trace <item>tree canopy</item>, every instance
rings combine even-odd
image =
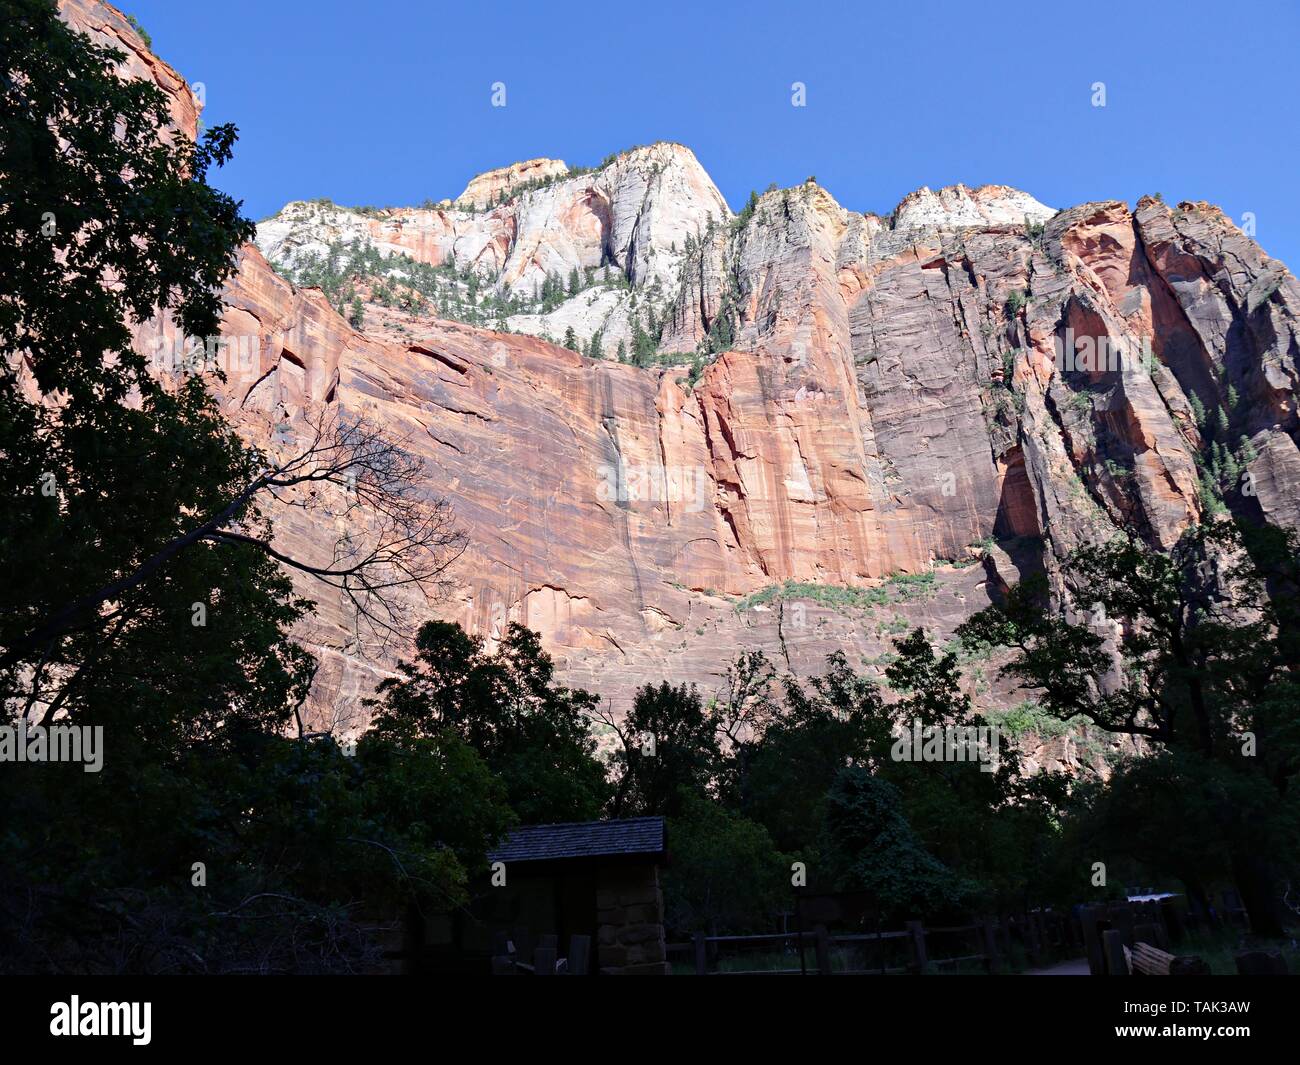
[[[7,726],[103,729],[102,771],[87,774],[79,763],[6,763],[0,777],[0,965],[19,971],[340,971],[373,961],[377,947],[361,926],[401,905],[457,906],[490,845],[513,820],[499,782],[475,751],[450,732],[362,739],[351,758],[334,737],[294,734],[295,719],[316,667],[290,630],[311,604],[296,595],[270,543],[273,522],[258,504],[295,475],[240,439],[223,419],[200,373],[154,375],[134,331],[165,314],[184,335],[205,338],[218,332],[223,285],[253,229],[232,199],[209,185],[210,171],[230,159],[236,129],[217,126],[196,145],[171,124],[165,95],[154,85],[117,76],[122,56],[67,28],[49,2],[17,0],[0,24],[0,349],[0,486],[9,501],[0,513],[0,677]],[[341,428],[308,476],[360,470],[358,494],[406,531],[441,517],[403,494],[401,459],[376,436]],[[359,595],[389,586],[367,569]],[[399,558],[407,573],[430,574]]]

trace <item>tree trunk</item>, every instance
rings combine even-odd
[[[1284,933],[1275,892],[1276,883],[1272,868],[1267,861],[1257,855],[1236,851],[1232,858],[1233,876],[1249,918],[1252,932],[1257,936],[1280,938]]]

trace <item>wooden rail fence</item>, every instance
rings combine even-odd
[[[669,955],[691,957],[697,975],[879,975],[922,974],[965,962],[978,962],[990,973],[999,966],[1006,953],[1008,928],[994,919],[986,918],[969,924],[926,928],[921,921],[908,921],[905,929],[851,934],[830,933],[824,925],[816,925],[811,932],[796,931],[755,935],[708,936],[697,932],[690,943],[668,944]],[[787,968],[747,969],[719,969],[716,963],[725,947],[766,945],[779,950],[798,963]],[[835,968],[833,947],[875,948],[878,964],[872,966]],[[932,949],[936,938],[945,943],[963,943],[964,954],[935,956]],[[888,947],[894,947],[892,958]]]

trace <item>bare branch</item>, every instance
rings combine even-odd
[[[465,549],[465,536],[456,530],[450,503],[427,493],[423,462],[362,417],[350,418],[331,408],[310,419],[308,445],[266,469],[212,517],[169,542],[129,573],[65,606],[0,654],[0,670],[9,667],[70,633],[104,624],[102,609],[153,577],[175,556],[201,542],[249,546],[336,589],[353,611],[359,651],[363,627],[382,644],[409,631],[409,609],[418,596],[426,601],[446,591],[448,570]],[[275,546],[258,517],[256,501],[266,495],[280,504],[332,519],[337,533],[329,559],[306,559]]]

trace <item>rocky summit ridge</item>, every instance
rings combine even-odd
[[[512,619],[539,630],[569,682],[596,689],[619,709],[645,681],[697,681],[710,692],[737,649],[760,648],[788,670],[807,674],[838,648],[861,670],[883,669],[897,634],[919,623],[943,642],[961,620],[1028,571],[1054,576],[1070,549],[1127,531],[1168,547],[1188,524],[1226,508],[1300,526],[1300,284],[1211,204],[1104,200],[1056,211],[1006,186],[920,188],[885,216],[848,211],[816,183],[764,192],[734,213],[689,148],[664,142],[618,154],[590,171],[538,159],[478,176],[457,199],[383,210],[294,201],[260,224],[227,291],[226,336],[247,341],[255,355],[216,386],[229,416],[250,440],[293,439],[315,408],[365,414],[406,440],[424,462],[429,493],[449,498],[469,544],[437,613],[492,641]],[[304,585],[321,605],[300,635],[322,661],[312,704],[333,722],[361,723],[360,701],[393,666],[362,653],[339,603]],[[175,76],[105,4],[62,0],[68,21],[129,48],[133,72],[175,90]],[[966,661],[970,690],[989,705],[1012,701],[989,662]],[[306,553],[323,534],[294,511],[276,517],[279,537]],[[1030,755],[1052,762],[1091,758],[1069,737]],[[141,327],[141,346],[155,344],[166,323]],[[196,120],[178,93],[177,125]]]
[[[298,281],[323,282],[341,296],[337,282],[357,271],[394,278],[399,285],[421,266],[460,272],[456,279],[425,294],[440,315],[550,339],[572,336],[593,357],[617,357],[619,342],[630,352],[638,324],[648,331],[674,301],[689,252],[715,229],[736,224],[736,216],[691,150],[682,144],[661,142],[611,155],[596,168],[572,169],[560,160],[535,158],[474,176],[460,196],[410,208],[343,207],[328,201],[294,201],[258,225],[257,245],[280,272]],[[804,190],[769,190],[787,195],[796,191],[816,196],[819,208],[870,233],[1043,222],[1056,213],[1026,193],[1003,186],[922,188],[906,196],[888,217],[846,211],[810,178]],[[372,251],[386,261],[360,264],[357,254]],[[670,334],[669,341],[691,351],[690,339]],[[340,299],[339,312],[346,314],[348,299]]]

